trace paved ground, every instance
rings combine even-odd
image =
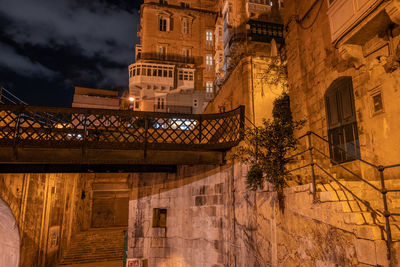
[[[123,267],[123,261],[110,261],[108,262],[103,262],[89,263],[85,263],[69,265],[59,265],[59,267]]]

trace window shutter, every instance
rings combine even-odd
[[[330,94],[326,96],[326,109],[328,113],[328,129],[330,129],[340,126],[340,118],[338,112],[338,104],[337,100],[336,93],[332,94]]]
[[[173,31],[174,21],[172,17],[169,19],[169,24],[168,31]]]
[[[341,87],[339,91],[340,99],[340,103],[342,118],[342,123],[346,124],[355,121],[355,116],[352,97],[351,87],[347,84],[345,84],[345,85]]]

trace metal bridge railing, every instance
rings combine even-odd
[[[361,203],[374,215],[382,215],[385,219],[385,228],[384,230],[386,234],[387,254],[388,259],[390,259],[391,255],[392,236],[390,222],[390,217],[396,216],[400,216],[400,213],[390,212],[388,205],[387,193],[400,192],[400,189],[387,189],[385,183],[385,170],[400,167],[400,164],[397,164],[385,166],[373,164],[353,155],[349,155],[346,151],[330,142],[316,133],[310,131],[298,138],[300,139],[307,138],[307,142],[308,144],[306,149],[295,154],[290,157],[291,160],[309,152],[310,162],[288,171],[290,173],[301,169],[310,168],[311,172],[313,201],[317,201],[316,188],[316,176],[315,172],[317,168],[323,172],[327,177],[335,182],[344,190],[354,197],[357,201]],[[382,197],[383,211],[375,209],[366,201],[357,196],[351,189],[347,187],[318,163],[313,158],[317,155],[330,161],[343,170],[352,177],[366,184],[373,190],[379,193]],[[312,137],[316,138],[332,147],[334,147],[361,162],[370,166],[379,172],[379,178],[380,186],[376,186],[370,182],[334,160],[328,155],[314,146],[312,143]]]
[[[76,108],[44,107],[21,105],[0,105],[0,146],[54,148],[70,148],[123,149],[146,149],[182,150],[186,149],[197,150],[227,150],[238,144],[242,138],[244,123],[244,106],[225,113],[215,114],[185,114],[96,109]]]

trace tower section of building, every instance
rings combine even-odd
[[[272,111],[272,104],[277,95],[286,90],[287,81],[284,48],[283,26],[282,22],[283,0],[220,0],[217,4],[219,12],[215,26],[215,52],[214,56],[216,64],[215,72],[216,78],[215,82],[216,94],[205,111],[212,113],[233,109],[240,105],[246,105],[246,116],[255,123],[262,123],[263,119],[271,118]]]
[[[214,94],[213,83],[215,78],[214,41],[215,22],[217,15],[215,1],[201,1],[189,0],[184,2],[180,1],[159,1],[145,0],[141,7],[140,27],[138,34],[142,43],[136,47],[136,63],[129,65],[129,95],[135,99],[134,109],[148,111],[194,113],[201,113]]]

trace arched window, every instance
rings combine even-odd
[[[352,81],[351,77],[341,77],[334,81],[325,93],[325,100],[327,119],[329,143],[330,141],[330,151],[331,159],[338,163],[350,161],[360,158],[360,154],[358,134],[354,101]]]

